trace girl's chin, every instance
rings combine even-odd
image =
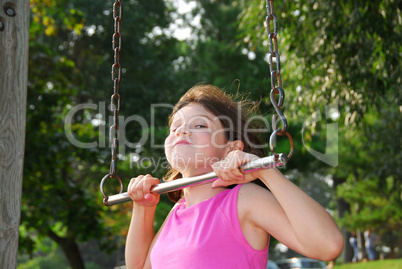
[[[175,152],[171,152],[170,156],[168,157],[168,161],[171,166],[176,170],[183,174],[197,174],[199,175],[203,173],[212,171],[211,165],[215,162],[220,160],[216,157],[212,157],[205,154],[193,151],[181,151],[180,154]]]

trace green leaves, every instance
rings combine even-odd
[[[338,188],[337,195],[352,204],[351,211],[346,217],[341,220],[342,224],[352,230],[365,229],[370,228],[378,231],[381,233],[385,233],[391,230],[397,230],[400,225],[400,221],[402,214],[400,207],[402,204],[397,192],[391,190],[398,186],[394,186],[395,180],[391,177],[384,180],[388,181],[388,185],[384,187],[379,188],[381,179],[375,178],[368,180],[360,180],[356,182],[352,179],[350,179],[340,188]]]
[[[124,243],[123,233],[128,229],[129,205],[111,210],[103,206],[99,186],[100,180],[109,169],[110,151],[103,132],[103,124],[110,115],[100,115],[100,125],[95,126],[92,120],[102,112],[90,108],[78,110],[72,117],[70,129],[75,139],[82,142],[98,142],[98,146],[90,149],[75,146],[68,140],[64,123],[71,110],[80,104],[93,103],[101,105],[98,101],[109,102],[113,89],[110,73],[113,56],[111,45],[113,26],[113,20],[111,14],[112,6],[108,3],[78,0],[80,1],[31,1],[31,14],[27,127],[21,222],[21,229],[27,231],[21,234],[21,252],[24,248],[30,252],[34,251],[34,244],[38,236],[59,238],[58,243],[70,241],[81,242],[95,238],[104,249],[109,251]],[[150,104],[160,101],[169,101],[169,94],[178,84],[169,65],[175,57],[176,41],[163,34],[154,38],[150,38],[145,45],[140,42],[155,26],[164,27],[168,26],[163,1],[149,3],[145,2],[126,3],[124,8],[122,65],[124,69],[123,80],[121,85],[122,109],[125,115],[139,115],[150,118]],[[130,163],[121,164],[118,172],[127,187],[128,180],[141,171],[132,170]],[[140,128],[131,128],[126,134],[133,142],[141,133]],[[166,120],[158,119],[157,124],[166,124]],[[113,189],[112,195],[119,190]]]
[[[341,222],[351,228],[372,225],[383,230],[400,225],[401,142],[400,84],[402,71],[400,56],[401,52],[400,1],[286,1],[275,1],[275,11],[278,21],[278,39],[283,85],[286,95],[284,109],[289,121],[289,130],[295,142],[296,151],[286,170],[312,193],[330,193],[326,186],[315,189],[319,184],[306,184],[312,173],[318,182],[331,176],[346,182],[338,187],[338,195],[350,203],[352,210]],[[105,208],[98,188],[100,180],[109,170],[110,150],[107,139],[110,113],[99,108],[102,101],[107,106],[113,90],[110,72],[113,59],[111,41],[113,28],[112,7],[108,1],[75,0],[71,1],[31,1],[31,13],[26,152],[23,183],[22,230],[21,245],[32,251],[36,232],[45,237],[49,229],[61,237],[69,235],[79,242],[97,237],[103,246],[114,247],[104,242],[114,241],[116,245],[123,244],[130,217],[130,204]],[[124,71],[119,91],[122,99],[121,115],[125,117],[140,116],[150,125],[143,128],[138,122],[127,122],[124,138],[133,144],[146,134],[152,133],[157,144],[163,144],[169,108],[151,109],[152,104],[174,104],[185,90],[199,82],[213,83],[231,93],[248,93],[247,97],[257,102],[261,100],[261,112],[270,121],[273,110],[269,103],[270,77],[267,59],[268,47],[264,22],[266,14],[264,1],[198,1],[193,16],[200,16],[200,24],[183,21],[193,28],[194,39],[179,42],[169,34],[168,28],[173,19],[174,8],[166,1],[126,1],[123,8],[121,63]],[[154,163],[163,158],[163,149],[152,148],[151,141],[127,149],[118,164],[118,173],[126,187],[130,178],[143,173],[151,173],[161,178],[166,171]],[[87,149],[74,146],[66,137],[64,126],[66,116],[75,106],[86,103],[97,104],[99,109],[83,109],[74,114],[70,126],[75,139],[85,142],[98,141],[98,147]],[[312,155],[310,148],[322,153],[338,153],[338,164],[334,167],[324,163]],[[338,137],[337,147],[328,148],[327,132],[330,124],[337,124],[338,130],[332,134]],[[168,201],[162,201],[156,222],[159,226],[168,210]],[[280,138],[277,147],[277,152],[288,152],[288,140]],[[336,107],[340,117],[330,117],[325,110],[328,106]],[[117,192],[118,183],[111,181],[108,185],[110,193]],[[142,166],[130,160],[130,154],[135,154]],[[92,124],[93,119],[100,120],[98,125]],[[327,194],[321,201],[328,204]]]
[[[275,12],[278,22],[278,43],[282,66],[282,77],[287,98],[286,103],[286,114],[290,116],[290,126],[299,120],[306,123],[314,112],[332,104],[337,104],[340,117],[332,122],[338,124],[337,135],[339,139],[337,151],[339,162],[335,167],[326,167],[317,160],[312,159],[306,162],[299,158],[297,151],[306,152],[309,146],[321,152],[329,149],[322,143],[326,137],[323,121],[310,123],[303,134],[303,144],[296,145],[296,156],[290,163],[296,162],[297,170],[302,171],[300,162],[307,166],[304,170],[319,171],[325,175],[330,174],[335,180],[335,186],[344,181],[337,189],[337,197],[345,200],[350,206],[350,212],[339,222],[344,226],[353,230],[371,227],[387,238],[401,234],[397,231],[401,216],[401,139],[395,135],[401,133],[401,125],[402,115],[400,107],[401,100],[400,87],[402,65],[400,60],[402,35],[400,24],[401,16],[400,1],[373,1],[361,3],[353,1],[275,1]],[[260,49],[265,39],[262,18],[265,12],[262,1],[240,2],[242,9],[239,25],[242,32],[240,46],[245,44],[249,47]],[[388,240],[387,244],[395,244]]]

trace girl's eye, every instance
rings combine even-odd
[[[200,125],[195,125],[195,128],[207,128],[207,126],[203,125],[198,124]]]

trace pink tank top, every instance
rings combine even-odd
[[[228,189],[221,192],[212,198],[190,207],[186,208],[184,199],[174,208],[151,252],[151,263],[153,269],[163,268],[188,269],[241,268],[241,269],[250,268],[257,269],[262,268],[266,269],[268,258],[268,245],[262,250],[255,250],[247,241],[241,229],[237,208],[237,201],[238,195],[241,185],[237,185],[234,189]]]

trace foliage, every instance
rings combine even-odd
[[[398,247],[398,240],[402,235],[400,229],[402,225],[401,175],[400,166],[401,154],[400,150],[401,145],[400,140],[394,138],[395,132],[399,134],[401,126],[400,123],[401,115],[393,111],[389,108],[385,107],[381,109],[382,114],[366,114],[364,125],[367,130],[370,130],[369,135],[364,136],[356,131],[353,133],[355,138],[349,138],[348,153],[349,157],[342,161],[342,165],[347,169],[337,173],[347,179],[345,182],[337,188],[337,194],[351,205],[350,212],[346,214],[340,223],[350,230],[363,230],[369,228],[375,231],[382,236],[381,244],[387,245],[393,250]]]
[[[68,262],[65,258],[63,254],[61,249],[56,246],[54,243],[51,247],[44,252],[40,254],[35,255],[35,258],[31,259],[28,257],[23,258],[19,258],[18,263],[17,269],[51,269],[56,268],[65,269],[72,268],[68,266]],[[100,269],[102,267],[90,262],[85,263],[85,268],[90,269]]]
[[[326,194],[319,202],[330,207],[328,186],[324,182],[333,180],[339,195],[352,206],[341,223],[350,229],[373,226],[381,231],[388,229],[395,231],[400,224],[401,192],[401,110],[401,23],[401,0],[357,1],[275,0],[275,11],[278,21],[278,44],[281,57],[283,87],[286,93],[284,110],[289,120],[289,131],[293,137],[296,150],[286,169],[290,177],[317,199],[320,193]],[[110,156],[107,124],[112,114],[105,109],[112,93],[110,73],[113,56],[111,45],[113,22],[110,1],[73,0],[49,1],[31,0],[31,11],[27,132],[21,220],[20,250],[34,251],[36,238],[43,239],[51,234],[78,242],[96,238],[108,249],[123,244],[131,215],[130,203],[104,208],[98,187],[99,181],[108,171]],[[122,44],[121,60],[123,76],[119,92],[122,98],[120,125],[121,135],[118,174],[126,187],[132,176],[149,173],[162,179],[167,167],[162,147],[154,147],[153,142],[162,146],[167,130],[165,122],[172,106],[184,91],[198,82],[213,83],[231,93],[247,93],[250,100],[261,101],[261,113],[268,118],[273,111],[268,98],[270,88],[269,67],[267,63],[268,42],[263,24],[266,14],[264,1],[198,1],[191,15],[199,19],[200,25],[176,13],[171,1],[123,1]],[[70,128],[75,139],[86,143],[96,142],[97,146],[88,149],[74,146],[66,137],[65,118],[78,104],[96,104],[96,109],[81,109],[72,118]],[[193,30],[193,35],[182,43],[170,35],[170,23],[181,17]],[[160,226],[171,205],[163,195],[158,211],[156,229]],[[312,149],[336,157],[336,164],[331,166],[312,155]],[[289,147],[286,139],[279,139],[277,152],[287,152]],[[106,184],[106,193],[117,193],[117,184],[112,180]],[[336,145],[330,143],[335,137],[339,139]],[[148,124],[142,125],[137,118],[141,118]],[[153,104],[166,106],[153,108]]]
[[[62,247],[72,267],[78,266],[71,264],[80,260],[80,256],[70,257],[73,249],[68,249],[72,243],[83,242],[92,238],[96,238],[104,251],[110,251],[123,243],[123,236],[129,222],[124,217],[119,220],[120,211],[103,206],[98,184],[108,168],[109,154],[104,128],[107,115],[100,110],[102,103],[97,104],[98,112],[91,109],[83,109],[72,115],[71,125],[65,125],[65,118],[71,116],[71,110],[80,104],[96,103],[100,100],[110,100],[113,85],[110,76],[113,53],[110,47],[113,25],[110,3],[87,1],[31,1],[29,76],[26,146],[21,221],[20,253],[34,253],[36,238],[42,239],[49,236]],[[125,56],[122,60],[125,76],[130,79],[121,83],[121,94],[127,97],[122,104],[122,109],[129,115],[143,111],[149,111],[150,103],[163,100],[162,92],[175,84],[174,76],[171,76],[173,68],[166,68],[175,56],[175,40],[163,34],[151,39],[150,35],[154,27],[167,27],[166,8],[163,1],[144,2],[138,3],[133,1],[126,4],[124,10],[126,18],[123,28]],[[98,147],[85,148],[75,146],[67,136],[68,129],[76,140],[85,143],[97,141]],[[133,176],[142,169],[134,170],[123,164],[121,177],[128,175]],[[126,137],[139,136],[138,128],[127,129]],[[95,126],[92,122],[96,115],[100,113],[102,124]],[[116,193],[115,188],[111,193]]]
[[[352,230],[363,229],[372,229],[384,233],[388,231],[395,231],[398,236],[398,228],[401,227],[402,212],[400,210],[401,202],[397,192],[392,192],[391,190],[394,186],[394,178],[389,178],[385,179],[386,183],[386,187],[380,193],[378,190],[379,180],[378,178],[356,181],[355,183],[353,178],[350,178],[339,190],[338,195],[355,206],[351,208],[351,212],[341,222]]]
[[[397,269],[401,267],[402,261],[401,259],[397,259],[395,260],[391,260],[373,261],[364,263],[348,264],[339,265],[335,265],[334,269]]]
[[[17,268],[20,269],[45,269],[58,268],[65,269],[69,268],[68,263],[63,254],[60,248],[58,248],[53,245],[51,249],[48,250],[44,253],[40,255],[38,254],[35,259],[19,259]]]
[[[324,174],[331,174],[338,191],[338,199],[343,198],[350,206],[351,210],[341,222],[346,228],[353,229],[374,226],[386,239],[385,228],[397,239],[399,235],[401,207],[401,138],[395,135],[401,133],[401,93],[400,88],[402,65],[400,60],[402,34],[400,25],[401,19],[401,1],[374,1],[361,3],[356,1],[275,1],[275,11],[278,27],[278,44],[282,67],[282,78],[285,84],[284,89],[288,91],[287,110],[292,118],[302,119],[318,110],[322,111],[332,105],[339,113],[338,119],[333,119],[338,126],[337,134],[339,141],[336,151],[338,158],[338,164],[332,167],[318,163],[310,162],[307,169],[312,169]],[[242,32],[242,39],[238,41],[239,46],[246,44],[250,49],[258,49],[265,38],[264,28],[260,19],[266,12],[263,1],[239,1],[243,8],[239,25]],[[325,140],[326,133],[314,124],[310,126],[310,133],[306,133],[304,148],[314,141],[307,135],[316,134]],[[396,244],[387,240],[389,245]]]
[[[255,101],[257,101],[269,95],[269,89],[265,80],[269,72],[269,68],[264,60],[265,49],[248,50],[246,46],[236,46],[237,37],[240,33],[237,24],[237,19],[241,11],[241,8],[236,1],[197,1],[197,5],[192,12],[193,16],[199,18],[200,24],[193,25],[193,34],[197,37],[186,41],[187,46],[183,46],[184,51],[183,55],[181,68],[184,83],[191,86],[196,82],[204,82],[216,85],[235,95],[237,93],[248,93],[247,97]],[[265,99],[263,103],[263,110],[267,109]]]
[[[81,171],[88,161],[93,160],[95,156],[88,151],[75,150],[68,142],[64,134],[63,121],[69,107],[75,103],[75,96],[78,91],[80,77],[75,63],[69,58],[68,54],[59,53],[58,48],[53,48],[55,39],[48,37],[57,33],[65,38],[72,33],[62,27],[56,28],[57,23],[63,25],[63,20],[59,21],[53,20],[57,17],[43,17],[43,21],[36,21],[43,14],[43,10],[38,8],[38,3],[31,2],[33,19],[30,30],[29,89],[28,88],[27,134],[24,172],[23,199],[21,220],[27,231],[38,230],[40,234],[45,235],[53,230],[60,237],[74,233],[81,241],[105,230],[99,221],[99,211],[85,188],[81,185],[85,176]],[[49,1],[41,4],[41,8],[48,8],[52,9],[50,13],[64,13],[64,9]],[[81,222],[75,222],[76,218],[86,220],[93,226],[90,232]],[[82,133],[83,138],[96,134],[88,129],[88,124],[83,123],[82,127],[90,131]],[[47,21],[52,21],[52,29],[42,34],[43,26],[48,27]],[[59,222],[65,224],[58,230],[54,230]],[[66,209],[71,207],[79,208],[79,210],[70,211]],[[69,8],[66,13],[72,13]],[[83,203],[88,205],[82,208]]]
[[[400,1],[373,1],[362,4],[355,1],[283,1],[275,3],[275,11],[278,22],[278,38],[281,60],[284,64],[284,81],[294,89],[298,89],[293,94],[292,111],[296,111],[295,107],[317,107],[320,103],[327,104],[338,100],[344,122],[357,122],[371,106],[375,107],[381,105],[381,100],[386,100],[391,104],[399,104],[401,98],[399,88],[401,65],[398,59],[402,49],[398,45],[402,34],[399,22],[401,18],[400,11]],[[263,25],[257,21],[264,16],[265,9],[261,0],[244,3],[240,26],[243,31],[244,40],[250,48],[257,47],[264,35]],[[298,115],[302,114],[304,110],[300,110]]]

